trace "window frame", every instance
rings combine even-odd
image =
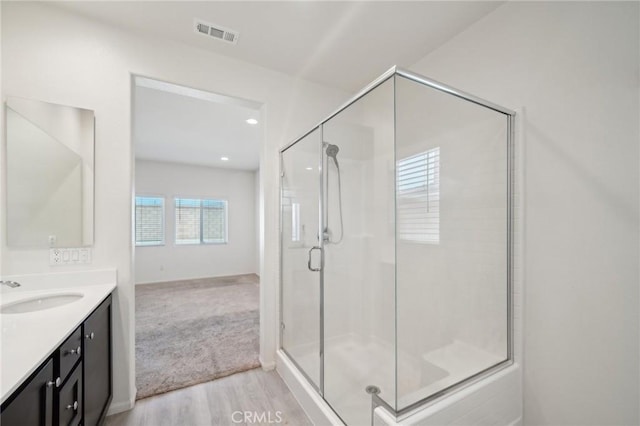
[[[166,197],[163,195],[153,194],[146,194],[135,194],[134,197],[134,248],[141,247],[157,247],[166,245]],[[137,199],[139,198],[145,198],[158,199],[162,201],[162,205],[161,212],[162,212],[160,230],[161,228],[162,238],[160,242],[138,242],[137,237],[138,222],[137,217],[137,206],[138,208]]]
[[[173,196],[174,204],[173,208],[174,214],[174,244],[177,246],[188,246],[211,245],[224,245],[229,243],[229,225],[228,221],[229,215],[229,204],[226,198],[179,196]],[[200,204],[198,208],[200,212],[199,227],[199,241],[192,240],[181,242],[178,239],[178,200],[198,200]],[[204,241],[204,230],[202,202],[204,201],[222,202],[224,205],[224,237],[222,241]]]

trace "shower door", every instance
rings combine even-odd
[[[324,160],[325,263],[324,268],[324,398],[347,425],[371,425],[371,396],[366,389],[374,389],[382,399],[393,400],[395,396],[395,354],[394,350],[395,330],[395,283],[394,140],[394,80],[389,78],[323,124]]]
[[[305,375],[341,419],[348,425],[362,425],[371,423],[372,390],[382,398],[393,400],[395,396],[395,253],[394,101],[394,79],[389,78],[281,153],[281,174],[282,314],[281,347]]]
[[[281,347],[316,388],[320,391],[322,387],[321,336],[322,267],[323,259],[322,251],[320,203],[321,191],[320,130],[317,128],[281,153],[281,296]]]
[[[281,348],[346,425],[372,424],[372,401],[401,416],[419,404],[432,401],[510,365],[512,361],[512,238],[511,187],[513,112],[418,75],[392,69],[309,133],[281,151]]]

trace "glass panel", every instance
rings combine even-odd
[[[313,256],[311,268],[320,268],[319,250],[311,250],[320,245],[319,237],[320,159],[320,131],[317,129],[282,153],[281,204],[281,248],[282,252],[281,279],[281,307],[284,326],[281,337],[281,345],[291,358],[316,386],[320,387],[320,272],[311,271],[308,266],[309,256]]]
[[[175,240],[176,244],[200,244],[223,243],[227,243],[227,227],[226,223],[227,213],[227,200],[195,199],[175,198],[175,217],[176,229]]]
[[[508,357],[507,216],[507,116],[503,114],[402,77],[396,76],[396,164],[397,186],[396,196],[397,220],[397,362],[398,410],[451,386],[503,361]]]
[[[199,244],[201,241],[201,199],[193,199],[175,198],[175,240],[176,244]]]
[[[202,239],[203,243],[223,243],[227,242],[227,227],[226,223],[227,211],[227,200],[202,200]]]
[[[136,246],[143,246],[164,245],[164,198],[160,197],[153,197],[135,196],[135,242]]]
[[[324,297],[325,303],[324,382],[325,398],[346,424],[355,425],[371,424],[371,395],[366,393],[365,388],[371,385],[378,387],[382,398],[392,402],[395,398],[394,361],[395,323],[394,287],[395,279],[394,143],[393,79],[391,78],[327,122],[323,127],[325,178],[325,244]]]

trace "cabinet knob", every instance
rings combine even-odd
[[[78,401],[74,401],[73,405],[67,405],[66,408],[67,410],[72,409],[75,411],[77,410],[78,406]]]
[[[59,377],[58,376],[55,380],[55,382],[48,382],[47,385],[48,386],[50,386],[50,383],[53,384],[55,384],[56,388],[60,387],[61,383],[61,378]]]
[[[79,356],[81,355],[81,348],[79,345],[76,349],[72,349],[70,350],[70,354],[75,354]]]
[[[95,336],[94,332],[90,332],[92,333],[86,335],[86,338],[92,340],[93,340]]]

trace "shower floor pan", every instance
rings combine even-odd
[[[374,385],[381,389],[380,396],[389,403],[393,403],[394,378],[391,373],[395,366],[393,347],[388,343],[371,339],[367,341],[355,335],[347,335],[336,338],[328,339],[325,345],[325,375],[325,399],[348,425],[371,424],[371,396],[364,391],[367,386]],[[460,341],[455,341],[449,345],[424,354],[420,357],[410,357],[405,354],[400,355],[402,363],[398,380],[399,389],[403,392],[398,401],[399,409],[408,406],[464,379],[474,372],[487,368],[499,363],[501,359],[470,344]],[[288,353],[295,359],[299,366],[313,377],[318,377],[318,353],[309,346],[299,346],[288,349]]]

